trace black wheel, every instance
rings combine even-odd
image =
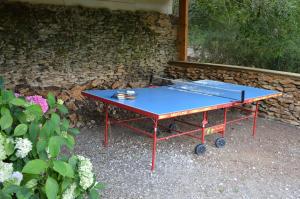
[[[222,148],[226,145],[226,141],[225,138],[221,137],[220,137],[216,139],[215,142],[215,146],[218,148]]]
[[[173,130],[178,130],[178,125],[175,123],[171,123],[169,126],[169,130],[168,131],[169,133],[173,133],[175,131]]]
[[[203,144],[198,144],[195,148],[195,152],[197,155],[204,154],[206,150],[206,146]]]

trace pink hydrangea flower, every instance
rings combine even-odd
[[[17,98],[21,96],[22,95],[18,93],[14,93],[15,97]]]
[[[26,100],[29,102],[40,105],[42,109],[43,113],[47,112],[48,108],[49,108],[47,103],[46,98],[45,100],[42,96],[34,95],[35,96],[30,96],[26,97]]]

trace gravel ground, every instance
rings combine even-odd
[[[112,125],[109,141],[110,145],[106,148],[102,146],[103,136],[103,126],[82,129],[81,134],[77,136],[77,145],[75,151],[91,158],[98,181],[103,182],[106,187],[101,193],[103,199],[136,199],[140,198],[159,199],[187,199],[212,198],[300,198],[300,129],[283,123],[259,118],[258,123],[257,135],[254,140],[251,135],[251,121],[245,121],[240,124],[231,125],[227,127],[226,137],[227,143],[225,148],[219,149],[213,146],[216,135],[207,136],[207,150],[205,154],[200,156],[194,154],[193,150],[198,141],[185,136],[158,143],[156,169],[154,173],[150,172],[152,140],[116,125]],[[217,120],[223,115],[215,111],[213,119]],[[139,126],[150,126],[145,122],[140,122]],[[191,116],[190,120],[196,120],[200,116]],[[228,115],[236,116],[240,113],[234,112]]]

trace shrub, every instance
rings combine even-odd
[[[99,198],[99,190],[102,186],[95,181],[95,177],[92,171],[92,165],[89,159],[79,155],[74,155],[73,152],[75,141],[73,136],[79,134],[79,129],[71,128],[69,120],[66,117],[68,113],[67,109],[64,105],[62,100],[56,100],[52,94],[48,94],[47,100],[40,96],[23,97],[14,94],[12,91],[5,90],[1,84],[0,93],[0,198],[18,198],[22,199],[37,198],[46,198],[53,199],[60,198],[64,199],[79,198],[84,198],[88,196],[93,199]],[[67,150],[63,154],[61,151],[62,147]]]
[[[270,0],[244,0],[240,1],[220,0],[191,0],[189,10],[190,30],[189,32],[190,46],[196,51],[197,61],[260,67],[269,69],[286,71],[300,73],[300,57],[299,59],[300,50],[299,46],[300,42],[300,0],[282,0],[278,1]]]

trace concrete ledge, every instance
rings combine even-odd
[[[172,61],[168,62],[169,65],[173,65],[183,67],[209,67],[222,69],[226,70],[241,71],[250,71],[264,73],[281,76],[284,76],[293,78],[300,79],[300,74],[296,73],[294,73],[279,71],[265,69],[248,67],[243,66],[227,65],[222,64],[204,63],[187,62],[181,61]]]

